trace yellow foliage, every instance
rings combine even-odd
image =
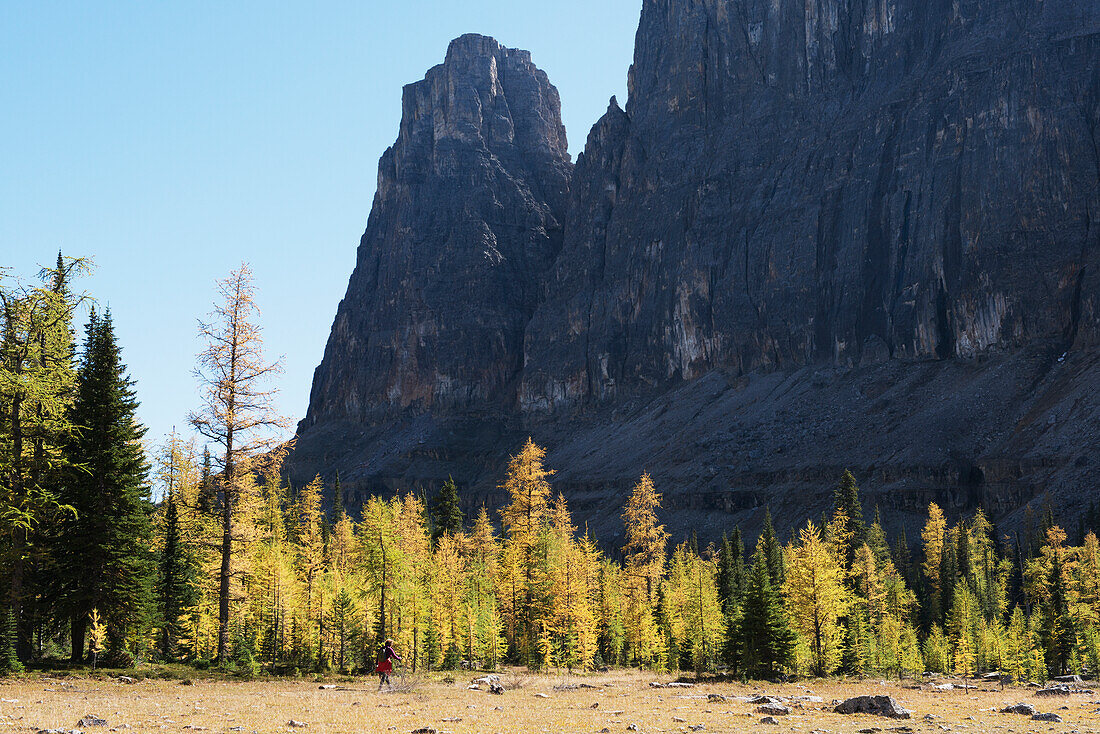
[[[811,652],[814,670],[817,675],[827,675],[835,670],[840,660],[843,635],[838,621],[846,612],[850,603],[850,595],[844,583],[844,571],[837,551],[843,545],[826,542],[810,521],[800,533],[799,544],[789,546],[785,592],[789,614],[794,627],[806,640]]]

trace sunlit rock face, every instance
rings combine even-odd
[[[497,504],[505,457],[530,433],[548,446],[556,480],[583,522],[613,541],[623,497],[639,473],[649,470],[666,496],[669,528],[714,536],[739,521],[753,528],[770,502],[791,525],[822,510],[841,471],[851,467],[892,524],[912,523],[933,498],[957,513],[982,504],[1006,523],[1023,522],[1027,503],[1078,501],[1096,486],[1100,381],[1100,3],[1074,0],[644,0],[626,104],[613,99],[572,167],[555,91],[527,54],[475,35],[454,41],[443,64],[406,89],[399,139],[380,162],[378,192],[349,287],[336,318],[290,467],[296,481],[336,473],[358,495],[436,485],[452,473],[470,504]]]
[[[524,51],[504,48],[491,38],[469,35],[452,41],[444,63],[428,71],[424,80],[404,87],[399,139],[380,159],[375,201],[344,300],[340,304],[323,361],[316,371],[309,409],[301,428],[333,421],[369,423],[403,411],[495,406],[511,408],[522,364],[522,343],[526,325],[542,294],[544,276],[560,250],[571,168],[557,91]]]
[[[766,0],[645,0],[625,112],[614,103],[594,129],[573,179],[574,202],[551,288],[528,329],[522,403],[534,411],[621,398],[627,393],[696,378],[717,366],[744,373],[820,363],[853,366],[890,359],[915,360],[965,357],[1036,343],[1093,343],[1097,336],[1098,234],[1097,102],[1100,5],[1090,2],[1014,0]]]

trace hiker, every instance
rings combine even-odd
[[[387,638],[378,656],[379,659],[376,665],[375,672],[380,675],[379,691],[385,685],[389,685],[392,689],[392,683],[389,675],[393,669],[391,660],[403,661],[396,653],[393,648],[393,640]]]

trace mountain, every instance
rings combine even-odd
[[[625,110],[613,98],[574,166],[568,160],[556,93],[527,55],[474,35],[453,42],[444,63],[406,90],[399,141],[381,159],[377,197],[345,300],[341,303],[290,466],[295,481],[336,472],[358,494],[434,486],[452,472],[469,502],[496,505],[504,459],[528,433],[544,444],[575,515],[609,543],[615,541],[624,494],[644,468],[665,494],[669,529],[712,538],[738,521],[751,530],[769,504],[782,528],[823,511],[842,470],[850,467],[891,526],[913,526],[931,499],[957,513],[984,505],[1004,527],[1022,527],[1045,501],[1085,511],[1098,481],[1100,349],[1100,6],[1083,0],[644,0]]]

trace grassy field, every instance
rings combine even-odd
[[[317,682],[196,679],[190,683],[149,678],[129,684],[113,678],[35,677],[0,684],[0,732],[37,732],[44,729],[143,732],[224,732],[409,733],[422,728],[451,733],[586,732],[642,732],[887,732],[1100,732],[1100,695],[1080,694],[1055,699],[1035,697],[1033,688],[984,686],[976,690],[936,690],[926,683],[919,689],[894,682],[868,681],[815,681],[787,685],[710,683],[688,688],[654,688],[650,681],[670,681],[634,671],[588,676],[548,676],[507,673],[501,677],[506,690],[502,696],[467,688],[473,675],[459,675],[451,682],[441,676],[395,678],[395,690],[379,693],[375,678],[341,682],[336,689],[320,689]],[[861,694],[889,694],[913,713],[909,720],[832,713],[833,700]],[[764,694],[787,698],[793,713],[776,717],[779,724],[763,724],[754,704],[735,698]],[[1028,701],[1040,711],[1060,714],[1063,723],[1041,723],[1019,715],[997,713],[1004,705]],[[88,714],[107,721],[99,726],[77,725]],[[707,700],[710,693],[731,698]],[[817,696],[821,703],[796,699]]]

